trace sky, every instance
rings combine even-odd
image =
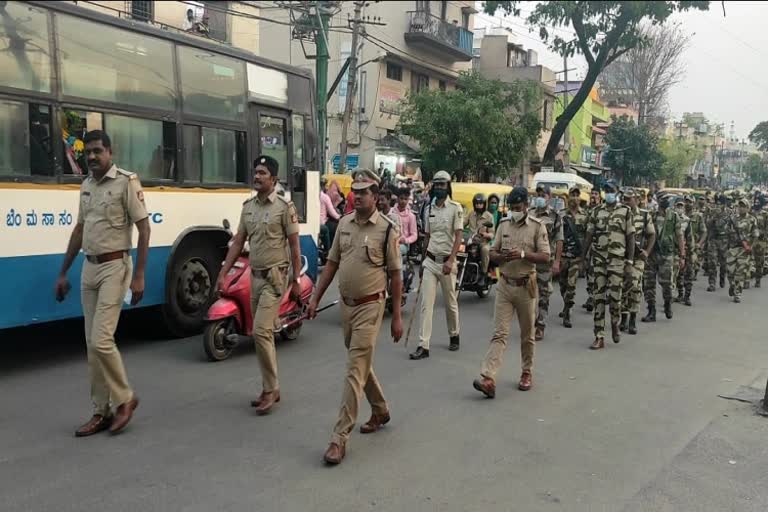
[[[768,62],[768,2],[725,2],[725,18],[722,2],[711,2],[709,11],[693,11],[672,16],[668,22],[681,23],[682,29],[691,35],[691,42],[683,57],[686,75],[669,93],[669,105],[672,117],[679,119],[684,112],[702,112],[714,123],[725,123],[725,134],[730,136],[730,122],[734,122],[735,137],[744,139],[756,124],[768,119],[768,67],[763,63]],[[536,51],[542,64],[557,72],[563,70],[563,59],[546,48],[535,31],[530,33],[523,19],[536,3],[522,6],[521,18],[508,17],[502,18],[500,12],[494,18],[481,12],[476,17],[476,27],[503,25],[512,29],[515,35],[514,41]],[[583,57],[578,56],[568,61],[568,68],[577,68],[569,72],[569,81],[583,77],[586,65]],[[573,30],[569,27],[559,31],[566,38]],[[478,2],[478,10],[482,10],[482,2]],[[558,80],[564,76],[560,72]]]

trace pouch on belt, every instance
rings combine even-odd
[[[532,299],[535,299],[538,293],[538,286],[536,276],[536,271],[529,273],[528,278],[527,287],[529,294]]]

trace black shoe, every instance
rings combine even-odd
[[[730,297],[733,297],[734,295],[734,287],[731,285],[728,292]]]
[[[570,316],[570,309],[567,309],[563,311],[563,317],[562,315],[563,321],[563,326],[566,328],[572,328],[572,324]]]
[[[690,298],[690,295],[686,295],[683,299],[682,303],[686,306],[692,306],[692,302]]]
[[[673,302],[676,303],[681,303],[683,299],[682,300],[682,296],[679,295],[673,299]]]
[[[671,301],[665,301],[664,308],[665,315],[667,319],[672,319],[673,317],[672,306]]]
[[[429,350],[420,346],[416,349],[417,350],[409,355],[409,356],[411,360],[417,360],[424,359],[429,357]]]
[[[594,302],[592,298],[588,299],[585,305],[585,309],[589,312],[592,312],[594,308]]]
[[[620,337],[619,324],[617,323],[618,324],[613,324],[611,325],[612,335],[612,341],[617,345],[620,341]]]
[[[627,313],[622,313],[621,316],[621,321],[619,327],[619,328],[621,332],[625,332],[627,330],[628,318],[629,314]]]
[[[725,283],[726,279],[725,275],[721,273],[719,281],[719,285],[721,289],[725,287]]]
[[[755,288],[761,288],[761,280],[759,279],[758,278],[755,282]]]
[[[637,335],[636,318],[637,314],[635,313],[631,313],[630,312],[627,332],[631,335]]]
[[[707,292],[715,292],[716,290],[716,288],[714,284],[708,285]]]
[[[452,336],[451,338],[450,336],[449,350],[452,351],[457,351],[459,350],[460,342],[459,336]]]
[[[741,297],[739,296],[734,296],[734,303],[740,303],[741,301]]]
[[[655,306],[648,305],[648,312],[646,316],[641,319],[641,321],[645,323],[654,322],[656,321],[656,310]]]

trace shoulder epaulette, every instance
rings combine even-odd
[[[543,221],[537,218],[530,215],[529,214],[527,218],[539,224],[543,224]]]
[[[509,222],[511,219],[508,217],[504,217],[499,220],[499,227],[502,223],[506,222]]]
[[[390,225],[395,226],[396,226],[395,222],[390,218],[386,215],[382,214],[381,213],[380,211],[379,218],[382,218],[387,221]]]
[[[255,197],[254,195],[253,197],[251,197],[247,199],[243,202],[243,206],[244,205],[252,201]]]
[[[126,176],[129,180],[133,180],[138,179],[138,175],[136,173],[128,171],[118,167],[116,171],[124,176]]]
[[[293,202],[287,198],[283,196],[278,194],[277,197],[286,204],[289,205],[293,205]]]

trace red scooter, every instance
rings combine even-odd
[[[242,342],[252,342],[253,313],[251,309],[250,295],[251,287],[251,272],[246,244],[244,250],[226,277],[224,288],[219,299],[210,306],[206,319],[207,324],[203,336],[203,344],[206,355],[210,361],[221,361],[228,358],[235,347]],[[274,328],[274,337],[294,341],[300,334],[303,322],[307,318],[306,314],[310,298],[314,290],[314,282],[305,273],[308,267],[307,258],[302,255],[302,267],[300,273],[300,301],[293,300],[290,294],[290,287],[282,296],[279,307],[278,324]],[[334,306],[338,300],[318,310],[319,312]]]

